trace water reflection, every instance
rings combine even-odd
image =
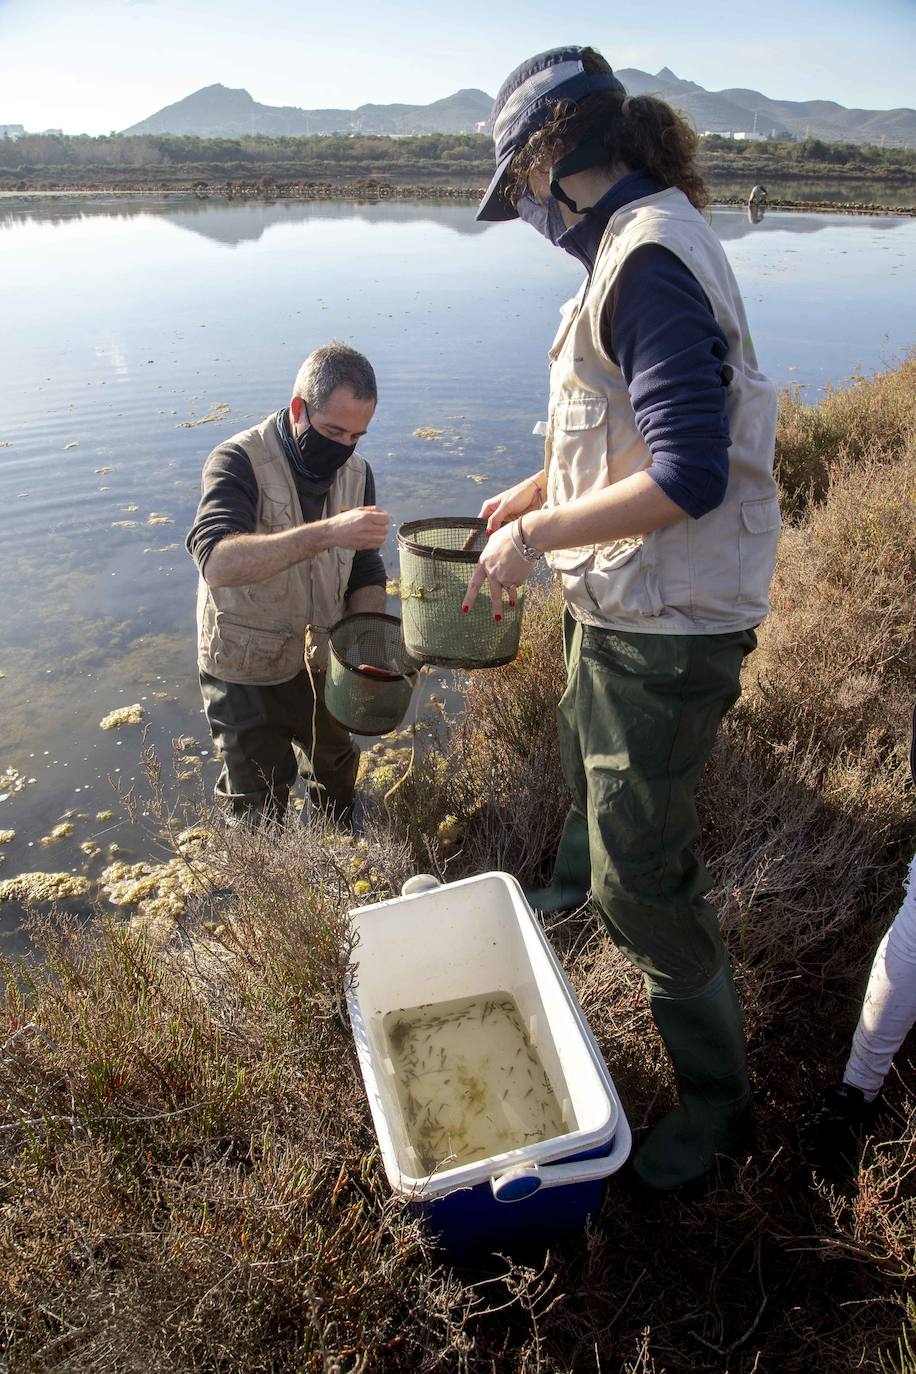
[[[128,221],[144,216],[156,216],[178,227],[217,242],[232,245],[259,241],[269,229],[282,225],[306,225],[311,222],[359,221],[368,224],[429,224],[463,235],[479,236],[494,228],[494,224],[474,221],[466,203],[382,201],[255,201],[235,202],[219,198],[202,199],[193,195],[177,194],[159,198],[141,197],[127,200],[113,197],[20,201],[6,205],[0,196],[0,229],[37,220],[63,225],[100,216]]]
[[[46,199],[0,198],[0,231],[37,222],[65,227],[100,217],[128,222],[150,217],[227,246],[259,242],[267,233],[281,227],[360,223],[370,226],[411,225],[445,229],[462,236],[480,237],[499,226],[475,221],[471,203],[375,201],[270,202],[264,201],[235,202],[214,198],[205,201],[192,195],[177,194],[158,198],[145,196],[127,200],[101,196],[97,199],[55,197]],[[759,214],[742,216],[732,207],[712,204],[711,210],[720,239],[736,238],[747,232],[746,223],[761,224],[769,202],[766,195],[753,203]],[[781,211],[773,228],[793,235],[821,232],[835,222],[836,216],[802,211]],[[870,216],[869,225],[890,233],[907,221],[901,216]]]

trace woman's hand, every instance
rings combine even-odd
[[[518,553],[512,541],[510,529],[504,528],[495,532],[490,538],[482,551],[468,586],[462,607],[466,614],[474,604],[484,581],[488,580],[489,592],[495,621],[501,620],[503,591],[507,592],[510,608],[516,604],[516,591],[518,586],[527,580],[536,565]]]
[[[478,517],[488,521],[487,533],[491,534],[513,520],[541,508],[544,500],[543,484],[545,480],[543,472],[539,472],[498,495],[484,502]]]

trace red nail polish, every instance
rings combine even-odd
[[[497,622],[501,622],[502,618],[501,614],[496,614],[493,619]]]
[[[463,605],[462,608],[463,613],[468,614],[469,610],[470,609],[468,605]]]

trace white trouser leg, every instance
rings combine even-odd
[[[861,1089],[868,1099],[873,1098],[880,1089],[890,1068],[893,1057],[916,1020],[916,856],[913,857],[907,877],[903,902],[891,926],[878,947],[872,967],[859,1021],[855,1031],[850,1055],[844,1075],[844,1082]]]

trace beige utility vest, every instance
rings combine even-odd
[[[721,505],[698,519],[689,517],[642,537],[552,552],[546,556],[561,578],[568,607],[575,618],[586,623],[624,631],[682,634],[712,634],[751,628],[765,616],[780,527],[779,501],[773,475],[776,411],[775,389],[758,370],[740,293],[721,245],[704,218],[678,189],[668,189],[628,204],[612,218],[601,241],[591,279],[561,311],[562,322],[551,351],[551,387],[545,458],[548,506],[558,506],[598,492],[651,465],[651,453],[639,432],[623,375],[604,348],[600,324],[625,258],[643,244],[656,243],[678,256],[699,283],[727,340],[727,411],[731,437],[727,492]]]
[[[201,575],[197,599],[198,663],[201,670],[223,681],[270,686],[289,680],[302,670],[306,656],[314,671],[325,668],[327,657],[327,631],[342,616],[354,554],[353,549],[331,548],[263,581],[245,586],[211,588]],[[251,463],[259,490],[256,533],[273,534],[304,523],[294,477],[272,415],[256,427],[235,436],[226,442],[242,446]],[[364,504],[366,463],[354,453],[339,471],[326,497],[325,518]]]

